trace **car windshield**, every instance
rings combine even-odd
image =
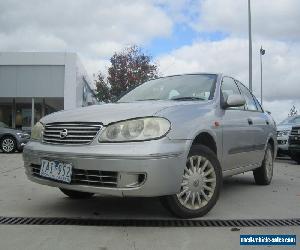
[[[118,102],[131,102],[135,101],[158,100],[169,100],[184,101],[188,100],[197,101],[209,100],[213,98],[217,76],[218,75],[212,74],[192,74],[188,75],[172,76],[168,77],[160,78],[143,83],[126,94],[119,99]]]
[[[5,123],[0,121],[0,127],[4,128],[8,128],[8,127]]]

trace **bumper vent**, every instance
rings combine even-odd
[[[99,123],[90,123],[75,122],[71,123],[50,123],[45,125],[45,129],[43,135],[43,143],[62,144],[69,144],[74,145],[87,144],[91,143],[103,126]]]

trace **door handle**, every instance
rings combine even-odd
[[[267,120],[266,119],[266,124],[269,125],[269,121]]]
[[[248,119],[248,123],[249,125],[253,125],[253,120],[249,118]]]

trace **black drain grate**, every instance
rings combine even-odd
[[[114,226],[137,227],[267,227],[296,226],[300,226],[300,218],[290,219],[265,219],[221,220],[185,220],[175,219],[171,220],[151,219],[97,219],[71,218],[63,218],[55,217],[57,218],[33,217],[0,217],[0,225],[69,225],[92,226]]]

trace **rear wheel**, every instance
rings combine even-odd
[[[268,144],[266,149],[264,159],[261,166],[253,171],[254,177],[256,184],[261,185],[269,185],[271,182],[273,175],[273,167],[274,157],[272,148],[270,144]]]
[[[222,174],[219,162],[215,153],[205,146],[199,145],[193,145],[188,156],[182,179],[180,191],[177,194],[163,197],[165,206],[175,215],[184,218],[200,217],[208,213],[216,203],[220,192],[222,181]]]
[[[0,147],[3,152],[7,153],[11,153],[15,152],[16,148],[16,143],[15,138],[14,138],[11,136],[6,136],[1,139],[1,143]]]
[[[86,199],[91,197],[95,194],[93,193],[84,192],[72,190],[60,188],[61,192],[73,199]]]

